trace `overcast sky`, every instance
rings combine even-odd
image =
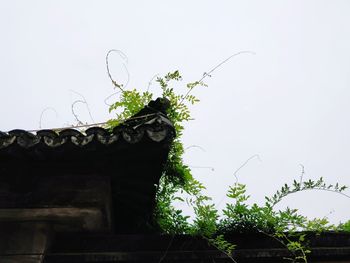
[[[197,145],[203,148],[189,148],[186,154],[186,162],[193,167],[194,176],[204,182],[216,202],[223,201],[218,207],[223,207],[226,187],[236,181],[233,174],[249,157],[258,154],[261,160],[254,158],[237,173],[240,183],[246,183],[253,202],[263,203],[265,195],[270,195],[282,185],[300,177],[302,163],[305,167],[305,178],[315,179],[322,176],[330,183],[350,184],[350,1],[279,1],[152,1],[64,1],[30,1],[0,0],[0,47],[1,117],[0,130],[6,131],[17,128],[32,130],[40,128],[39,122],[43,109],[50,107],[42,115],[41,129],[77,124],[71,112],[71,103],[80,98],[75,92],[81,93],[88,101],[94,122],[103,122],[110,118],[104,99],[113,92],[113,87],[106,73],[105,56],[109,49],[120,49],[127,55],[130,78],[128,88],[147,89],[148,83],[155,74],[163,74],[178,69],[184,77],[184,84],[198,79],[216,65],[234,53],[245,50],[255,51],[256,55],[243,54],[230,60],[205,80],[210,87],[196,89],[194,93],[202,102],[193,108],[194,121],[188,124],[184,139],[185,146]],[[311,217],[329,216],[333,222],[350,220],[350,200],[337,194],[322,192],[309,192],[290,196],[280,204],[280,208],[288,206],[300,208],[301,212]],[[128,78],[122,66],[126,61],[112,53],[110,60],[112,72],[116,80],[122,83]],[[92,123],[84,104],[78,104],[76,110],[82,121]],[[159,95],[159,88],[153,83],[150,90]],[[215,169],[196,168],[196,166],[212,167]]]

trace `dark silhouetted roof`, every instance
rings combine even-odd
[[[173,126],[164,113],[164,107],[159,99],[150,103],[153,107],[147,106],[137,114],[111,131],[100,127],[93,127],[88,129],[83,133],[74,129],[67,129],[57,132],[53,130],[41,130],[36,132],[36,134],[22,130],[12,130],[8,132],[0,132],[0,162],[12,160],[55,160],[66,159],[69,155],[73,159],[86,158],[88,154],[93,156],[97,151],[100,156],[102,151],[107,151],[111,149],[117,150],[118,148],[122,149],[129,144],[146,144],[151,142],[158,143],[166,143],[172,140],[175,134]]]
[[[57,237],[56,242],[47,253],[46,262],[148,262],[181,262],[188,263],[203,262],[207,263],[218,262],[234,262],[215,247],[209,245],[205,238],[179,235],[172,236],[166,235],[161,236],[153,235],[144,235],[124,236],[120,235],[118,236],[92,236],[83,238],[71,236],[67,237]],[[239,263],[271,263],[292,262],[286,258],[293,258],[293,255],[282,245],[271,237],[267,237],[261,234],[235,234],[230,237],[225,237],[231,242],[237,246],[233,253],[233,258]],[[310,262],[350,262],[350,233],[330,233],[332,232],[319,235],[311,234],[310,239],[311,254],[307,256]]]
[[[103,217],[112,217],[115,233],[143,233],[150,223],[155,203],[156,186],[159,182],[175,132],[173,125],[168,119],[165,112],[168,101],[161,99],[156,99],[138,113],[111,131],[100,127],[89,128],[83,133],[73,129],[66,129],[59,132],[52,130],[40,130],[34,134],[23,130],[15,130],[0,133],[0,209],[43,207],[91,206],[99,192],[92,189],[91,182],[100,180],[110,180],[112,213],[103,212]],[[91,198],[87,197],[87,190],[77,190],[73,193],[70,189],[91,189]]]

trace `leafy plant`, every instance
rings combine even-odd
[[[338,227],[337,226],[337,230],[346,232],[350,232],[350,220],[348,220],[348,221],[344,223],[340,223]]]
[[[310,179],[306,181],[302,181],[298,182],[294,179],[292,186],[290,186],[286,184],[279,190],[270,198],[266,197],[266,201],[272,206],[274,206],[278,203],[285,197],[294,193],[303,191],[312,190],[317,190],[328,191],[338,193],[347,196],[347,195],[343,193],[348,187],[346,186],[340,186],[337,182],[335,185],[331,184],[327,185],[324,181],[323,177],[321,177],[316,181],[314,181]]]
[[[336,231],[350,231],[350,220],[338,226],[331,225],[326,218],[310,220],[299,214],[297,209],[288,208],[276,211],[275,206],[287,196],[300,192],[310,190],[316,190],[329,191],[347,196],[344,192],[348,187],[337,184],[326,184],[322,177],[315,181],[311,180],[303,181],[302,176],[298,183],[295,179],[291,185],[286,184],[271,197],[265,197],[265,204],[261,206],[257,204],[247,205],[250,196],[246,194],[246,186],[237,182],[230,187],[227,194],[231,201],[227,203],[220,216],[211,199],[202,192],[206,188],[193,177],[190,168],[183,161],[184,147],[181,141],[185,122],[192,120],[189,106],[200,102],[197,98],[189,93],[197,86],[206,86],[202,81],[204,77],[200,80],[187,84],[187,92],[183,94],[177,94],[172,86],[172,82],[183,80],[178,70],[157,79],[164,99],[168,100],[170,105],[166,114],[173,124],[177,135],[172,143],[166,163],[157,190],[156,198],[157,204],[154,214],[155,224],[160,232],[173,235],[182,234],[200,235],[215,247],[225,253],[234,261],[232,254],[237,244],[232,244],[225,239],[226,233],[243,233],[252,232],[261,233],[276,240],[291,252],[291,257],[287,259],[293,262],[307,262],[307,255],[311,252],[308,248],[305,232],[310,231],[318,233],[331,230]],[[131,90],[124,90],[121,85],[114,83],[116,88],[120,89],[120,99],[109,107],[109,112],[116,112],[116,117],[107,122],[108,128],[113,128],[137,113],[152,100],[153,94],[149,92],[140,92],[135,89]],[[182,211],[174,206],[174,200],[185,202],[193,208],[195,217],[191,223],[189,216],[185,216]],[[185,192],[189,198],[181,197]]]
[[[107,126],[110,128],[117,126],[127,119],[139,112],[143,107],[149,103],[152,99],[153,94],[147,91],[141,93],[135,89],[131,90],[125,90],[121,89],[121,94],[119,99],[120,100],[109,106],[109,112],[116,111],[116,117],[107,121]],[[121,86],[115,86],[119,88]]]

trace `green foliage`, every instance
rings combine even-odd
[[[193,223],[193,233],[196,234],[202,235],[207,237],[211,237],[216,233],[217,227],[218,214],[216,209],[215,208],[214,204],[206,204],[200,203],[202,204],[197,204],[194,208],[195,214],[196,216]]]
[[[306,222],[304,230],[305,231],[313,232],[319,234],[326,231],[336,231],[340,229],[336,226],[332,224],[330,224],[329,220],[325,217],[323,218],[315,218]]]
[[[242,233],[253,232],[262,233],[278,241],[290,251],[292,257],[287,259],[293,262],[307,262],[307,254],[311,253],[308,248],[305,233],[310,232],[318,234],[327,231],[350,231],[350,221],[336,226],[330,224],[327,218],[309,220],[308,218],[299,214],[297,209],[286,208],[285,210],[274,210],[275,205],[288,195],[307,190],[322,190],[329,191],[341,194],[346,188],[345,186],[333,185],[327,185],[322,178],[315,181],[311,180],[298,183],[295,180],[291,186],[286,184],[271,197],[265,197],[266,202],[262,207],[255,203],[251,205],[247,204],[249,197],[246,193],[246,189],[245,185],[237,183],[230,187],[227,195],[233,202],[227,204],[223,211],[224,217],[219,220],[218,232],[222,234],[229,233]]]
[[[170,106],[166,114],[173,124],[177,135],[171,146],[161,179],[158,186],[157,197],[157,204],[154,215],[156,223],[163,233],[172,234],[183,234],[187,233],[197,235],[201,235],[218,248],[230,254],[234,246],[223,239],[223,236],[214,236],[217,230],[218,212],[213,204],[207,203],[212,199],[203,194],[204,186],[198,181],[193,178],[191,171],[183,162],[184,147],[181,141],[181,137],[184,129],[184,122],[191,120],[191,115],[187,103],[191,105],[199,102],[199,99],[189,93],[197,86],[207,86],[201,81],[196,81],[185,86],[189,89],[186,94],[177,94],[174,89],[170,85],[172,81],[182,81],[179,71],[175,71],[167,74],[162,78],[156,78],[162,91],[162,97],[170,101]],[[139,93],[136,89],[129,91],[121,90],[121,95],[119,100],[110,106],[109,112],[116,111],[116,117],[108,122],[108,127],[112,128],[120,124],[121,122],[139,112],[152,98],[152,94],[148,92]],[[179,193],[187,193],[191,197],[186,199],[187,204],[193,207],[196,217],[192,223],[188,222],[189,217],[183,215],[181,210],[175,208],[173,204],[173,200],[186,201],[178,196]]]
[[[225,239],[224,235],[217,235],[216,237],[212,238],[209,239],[209,242],[214,246],[220,250],[225,252],[226,254],[231,255],[234,250],[236,246],[237,245],[232,244]]]
[[[122,122],[140,111],[143,107],[149,103],[152,99],[153,94],[149,93],[148,91],[141,93],[135,89],[131,90],[126,90],[122,92],[120,97],[118,101],[112,104],[109,108],[109,112],[117,111],[116,117],[112,119],[107,121],[107,126],[110,128],[117,126]]]
[[[184,234],[190,232],[190,227],[188,223],[188,216],[184,216],[181,210],[175,208],[172,201],[180,199],[176,195],[178,191],[179,187],[173,184],[168,178],[163,176],[160,181],[160,186],[158,190],[157,197],[157,204],[155,214],[157,223],[161,231],[164,233],[175,235],[176,234]]]
[[[182,157],[184,152],[184,148],[181,139],[184,128],[184,122],[191,120],[190,112],[187,103],[192,105],[200,101],[194,95],[188,94],[192,89],[198,86],[205,86],[204,82],[198,81],[186,85],[188,89],[187,94],[177,94],[170,85],[172,81],[182,81],[179,71],[175,71],[167,74],[162,78],[160,76],[157,80],[162,91],[162,97],[170,101],[170,106],[166,114],[173,124],[177,135],[171,146],[164,169],[162,178],[159,184],[157,194],[157,207],[155,211],[155,220],[163,232],[172,234],[192,232],[200,233],[202,231],[208,235],[215,231],[214,227],[217,217],[217,211],[213,209],[213,205],[208,205],[204,203],[211,199],[202,194],[204,187],[201,183],[194,179],[188,166],[184,165]],[[139,112],[152,98],[152,94],[148,92],[140,92],[134,89],[129,91],[120,89],[120,86],[115,86],[121,90],[120,100],[110,106],[109,111],[116,112],[116,117],[108,122],[108,127],[112,128],[120,124],[121,122]],[[180,191],[185,192],[191,196],[189,204],[193,205],[195,212],[198,217],[190,231],[190,225],[187,221],[188,217],[182,216],[181,211],[175,208],[172,204],[173,200],[179,200],[177,193]]]
[[[304,233],[310,231],[318,233],[331,230],[336,231],[350,231],[350,220],[338,226],[331,225],[326,218],[309,220],[304,216],[298,214],[298,210],[289,208],[276,211],[274,207],[287,196],[299,192],[309,190],[318,190],[329,191],[344,195],[345,186],[326,184],[321,176],[319,180],[295,181],[290,185],[286,184],[271,197],[265,197],[265,204],[261,206],[255,203],[250,206],[248,203],[250,196],[246,194],[246,186],[237,182],[228,189],[227,196],[231,202],[227,203],[220,216],[211,199],[202,192],[206,188],[193,177],[190,168],[183,163],[184,148],[181,139],[184,128],[184,123],[192,119],[188,106],[200,102],[197,98],[189,93],[197,86],[206,86],[201,80],[185,85],[188,89],[186,94],[177,94],[171,85],[171,81],[181,81],[182,77],[177,70],[157,79],[162,91],[162,97],[168,99],[171,104],[166,114],[173,124],[177,135],[172,144],[169,153],[157,190],[156,198],[157,204],[154,215],[155,224],[162,233],[171,234],[189,234],[202,236],[212,245],[225,253],[234,261],[231,255],[236,246],[225,240],[225,233],[241,233],[254,232],[266,235],[278,241],[286,247],[291,253],[290,262],[307,262],[307,254],[311,252],[307,247],[307,241]],[[140,111],[152,99],[153,95],[147,91],[142,93],[134,89],[129,91],[121,89],[119,85],[115,86],[121,90],[120,100],[110,106],[109,112],[116,112],[116,117],[108,122],[108,127],[113,128]],[[184,202],[193,208],[195,217],[191,223],[188,216],[184,216],[182,211],[174,206],[174,201]],[[182,194],[186,194],[190,197],[182,198]]]
[[[302,181],[298,182],[294,179],[292,186],[290,186],[286,184],[279,190],[270,198],[266,197],[266,200],[269,205],[274,206],[278,203],[286,196],[297,192],[309,190],[321,190],[334,192],[339,193],[345,192],[344,191],[349,187],[345,186],[340,186],[337,182],[335,185],[331,184],[327,185],[322,177],[321,177],[316,181],[314,181],[310,179],[309,180],[304,182]]]
[[[340,223],[338,227],[337,228],[338,231],[350,232],[350,220],[348,220],[348,221],[344,223]]]

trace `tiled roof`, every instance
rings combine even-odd
[[[103,205],[103,218],[111,218],[113,213],[113,228],[116,233],[142,233],[148,230],[152,219],[153,209],[155,204],[156,186],[159,182],[175,133],[173,125],[168,119],[165,112],[166,101],[156,99],[138,113],[111,131],[100,127],[89,128],[83,133],[73,129],[68,129],[57,132],[53,130],[40,130],[35,134],[21,130],[15,130],[5,133],[0,133],[0,209],[23,209],[72,206],[81,207],[94,205],[98,200],[100,190],[86,190],[96,188],[93,182],[99,183],[107,181],[105,193],[111,192],[110,203]],[[92,194],[86,199],[88,193]]]
[[[0,132],[0,160],[17,158],[42,159],[48,159],[54,151],[56,159],[58,154],[66,155],[67,151],[72,152],[92,152],[96,149],[111,148],[121,147],[126,144],[135,144],[149,141],[157,143],[171,141],[175,135],[173,126],[164,113],[164,103],[158,99],[152,102],[137,114],[120,125],[116,127],[111,131],[100,127],[92,127],[88,129],[83,133],[74,129],[67,129],[57,132],[53,130],[41,130],[36,132],[36,134],[22,130],[15,129],[8,132]]]

